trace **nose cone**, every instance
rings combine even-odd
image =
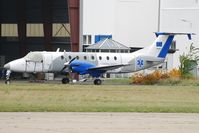
[[[21,58],[21,59],[14,60],[4,65],[4,68],[8,70],[10,70],[14,72],[24,72],[25,70],[25,59]]]
[[[8,63],[4,65],[4,68],[8,70],[10,69],[10,63]]]

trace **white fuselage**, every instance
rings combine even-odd
[[[64,67],[64,63],[67,62],[76,57],[77,60],[86,61],[94,64],[97,66],[106,66],[124,64],[128,64],[130,65],[126,66],[116,69],[107,71],[107,73],[127,73],[137,71],[162,63],[162,61],[157,63],[157,62],[152,63],[148,64],[147,62],[139,51],[132,53],[95,53],[75,52],[47,52],[43,51],[45,52],[31,52],[24,57],[16,60],[12,61],[5,65],[9,70],[17,72],[27,72],[31,73],[42,72],[60,72],[63,67]],[[141,56],[142,60],[142,63],[140,64],[139,65],[138,61]]]
[[[161,32],[157,32],[156,35],[157,37],[153,43],[147,47],[144,48],[133,53],[96,53],[74,52],[31,52],[24,57],[10,62],[5,65],[4,64],[4,68],[12,71],[19,72],[27,72],[31,73],[38,72],[59,72],[66,68],[66,64],[70,64],[74,59],[79,60],[85,64],[83,65],[89,65],[93,68],[87,68],[83,71],[91,71],[91,70],[96,72],[103,68],[103,72],[112,73],[126,73],[133,72],[149,68],[164,62],[165,59],[172,42],[175,35],[188,35],[188,38],[191,39],[191,33],[173,33]],[[81,68],[79,64],[75,64],[77,68]]]

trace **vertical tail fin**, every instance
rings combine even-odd
[[[171,45],[175,35],[187,35],[190,41],[191,37],[192,34],[193,36],[193,33],[175,33],[159,32],[154,33],[156,34],[157,38],[153,43],[151,46],[147,47],[147,53],[151,56],[162,58],[165,58]]]

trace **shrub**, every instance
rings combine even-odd
[[[180,70],[174,69],[172,69],[172,70],[168,72],[169,77],[172,78],[180,78],[181,76],[181,74]]]
[[[175,84],[179,83],[179,78],[180,80],[181,75],[180,71],[176,69],[174,69],[168,72],[155,71],[152,73],[145,75],[140,73],[136,74],[133,77],[132,75],[131,82],[131,83],[136,84],[151,85],[155,84],[160,82],[160,80],[162,81],[166,79],[168,80],[166,82],[173,84]]]
[[[183,79],[184,78],[192,78],[193,76],[191,72],[190,72],[193,68],[196,63],[197,65],[198,60],[199,62],[199,57],[198,52],[199,54],[199,48],[194,47],[192,43],[190,46],[189,52],[187,54],[183,53],[183,55],[180,55],[180,64],[179,69],[181,73]]]

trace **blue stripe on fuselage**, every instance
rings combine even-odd
[[[169,35],[168,39],[167,40],[159,54],[158,57],[163,58],[165,58],[168,52],[170,46],[173,40],[174,36],[175,35]]]

